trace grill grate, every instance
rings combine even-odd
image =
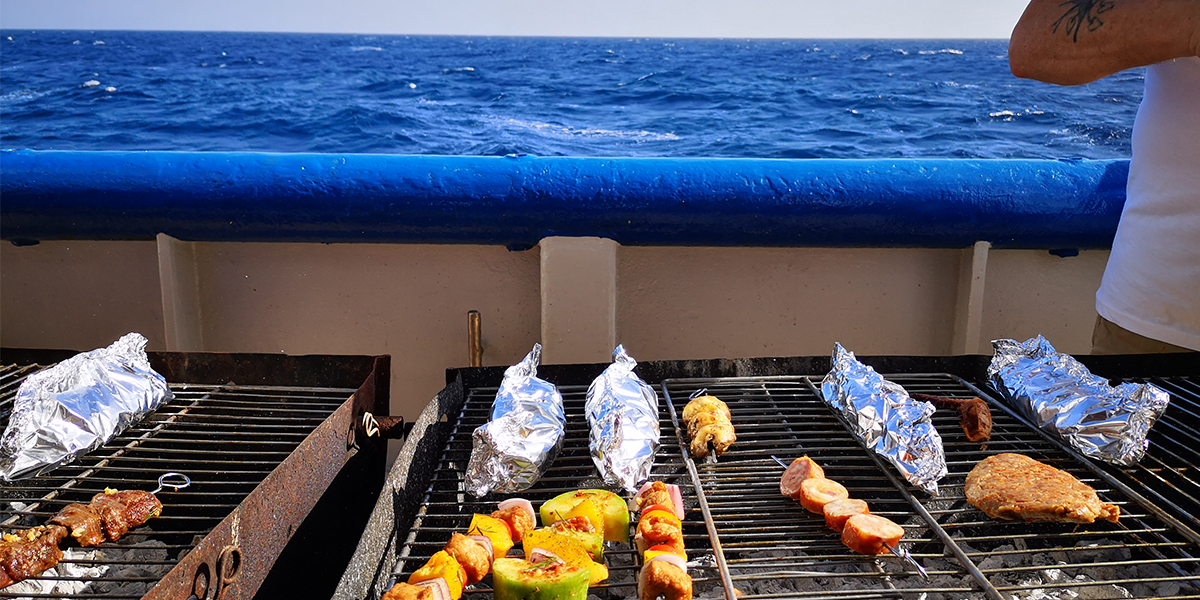
[[[43,575],[0,591],[0,597],[111,598],[140,598],[252,492],[307,436],[355,392],[353,388],[171,384],[176,398],[95,452],[39,477],[0,486],[0,527],[6,533],[41,524],[70,502],[85,503],[106,488],[154,490],[158,476],[167,471],[181,471],[193,479],[191,487],[178,491],[164,490],[158,494],[164,505],[163,516],[129,532],[123,539],[65,559],[63,565],[75,574],[55,577]],[[0,372],[0,427],[6,427],[19,381],[42,367],[9,366]],[[53,582],[61,583],[59,590],[52,589]]]
[[[957,397],[983,396],[992,406],[994,425],[991,443],[969,443],[952,412],[938,411],[933,420],[944,441],[949,471],[936,498],[914,490],[890,467],[865,450],[821,400],[816,380],[801,376],[666,379],[661,383],[666,401],[660,419],[663,443],[651,477],[682,485],[687,509],[685,533],[697,598],[818,598],[828,600],[903,598],[912,600],[1098,598],[1200,598],[1200,544],[1193,515],[1174,517],[1200,497],[1194,482],[1197,449],[1183,437],[1176,445],[1171,472],[1158,465],[1145,471],[1172,482],[1161,495],[1141,492],[1142,486],[1121,481],[1130,474],[1094,467],[1032,427],[971,384],[950,374],[906,374],[888,376],[912,392]],[[455,533],[465,531],[473,512],[490,513],[504,497],[519,496],[538,504],[562,492],[601,485],[588,452],[587,427],[583,409],[586,385],[560,385],[568,420],[563,450],[545,475],[530,491],[478,499],[463,490],[463,475],[471,453],[471,432],[488,419],[496,387],[467,388],[460,413],[449,415],[449,435],[410,526],[402,522],[393,580],[404,581]],[[962,488],[967,472],[983,457],[1006,451],[1023,453],[1070,472],[1096,489],[1104,500],[1121,506],[1120,524],[1101,522],[1090,525],[1009,523],[990,519],[965,501]],[[923,579],[905,562],[894,556],[870,557],[850,552],[820,518],[778,493],[782,469],[772,457],[788,460],[807,453],[874,511],[903,525],[907,532],[901,546],[926,568],[930,579]],[[739,440],[718,462],[689,460],[676,417],[692,393],[701,387],[728,402]],[[638,560],[629,545],[605,551],[611,578],[589,594],[602,599],[635,597]],[[1200,408],[1175,400],[1155,435],[1178,437]],[[465,593],[472,598],[490,594],[486,580]],[[1168,497],[1176,503],[1157,508]]]
[[[1168,510],[1193,530],[1200,530],[1200,472],[1197,467],[1200,463],[1200,379],[1184,377],[1122,380],[1137,383],[1151,383],[1171,393],[1171,404],[1149,434],[1150,448],[1145,458],[1136,465],[1124,469],[1104,464],[1105,471],[1124,483],[1145,490],[1145,494],[1156,504]]]
[[[709,500],[732,583],[747,598],[1017,598],[1200,597],[1200,545],[1143,508],[1126,493],[1089,471],[1058,444],[1045,438],[991,400],[994,422],[992,441],[984,445],[967,441],[953,412],[937,411],[933,421],[943,439],[949,473],[941,482],[938,498],[910,491],[893,470],[866,452],[820,399],[818,390],[807,378],[668,380],[662,383],[673,409],[680,409],[692,391],[704,387],[730,404],[740,441],[716,464],[697,464],[702,494]],[[1001,452],[1019,452],[1070,472],[1123,509],[1120,524],[1101,522],[1091,525],[1009,523],[990,519],[966,502],[961,489],[967,473],[981,458]],[[875,559],[850,552],[819,518],[779,494],[777,484],[782,470],[770,456],[785,452],[784,462],[805,453],[826,467],[826,475],[840,482],[879,513],[906,527],[903,546],[928,570],[928,582],[906,571],[907,564],[892,556]],[[948,375],[889,375],[911,392],[957,397],[982,395],[962,380]]]

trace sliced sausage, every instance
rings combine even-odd
[[[832,501],[824,505],[823,510],[826,524],[831,529],[838,532],[842,532],[848,519],[855,515],[869,513],[868,505],[865,501],[858,499],[846,498]]]
[[[794,500],[799,500],[801,496],[801,485],[804,480],[811,478],[824,478],[824,471],[817,463],[807,456],[803,456],[796,459],[787,467],[780,481],[780,490],[783,495]]]
[[[826,504],[835,500],[849,498],[849,493],[845,487],[835,481],[824,478],[808,478],[803,481],[801,485],[800,503],[808,510],[814,513],[823,515],[823,508]]]
[[[870,514],[861,514],[850,517],[846,522],[842,534],[842,542],[853,551],[865,554],[877,555],[886,551],[885,547],[895,547],[905,533],[903,528],[891,521],[881,516]]]

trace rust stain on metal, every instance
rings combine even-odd
[[[168,599],[183,599],[193,594],[202,599],[247,599],[253,597],[289,540],[349,459],[357,453],[357,445],[347,444],[361,427],[361,415],[364,410],[387,411],[389,357],[377,357],[374,370],[357,392],[341,405],[323,422],[220,523],[157,584],[144,598],[151,600]]]

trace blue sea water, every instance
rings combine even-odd
[[[1132,70],[1083,86],[1065,88],[1013,78],[1008,69],[1005,40],[741,40],[471,37],[162,32],[4,31],[0,35],[0,147],[46,150],[158,150],[489,155],[812,158],[949,157],[956,158],[1117,158],[1129,156],[1131,126],[1142,91],[1144,70]]]

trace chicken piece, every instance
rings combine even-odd
[[[658,545],[666,545],[681,554],[686,554],[683,542],[683,535],[679,523],[658,513],[649,515],[639,520],[635,536],[635,546],[639,553],[644,553],[648,548]]]
[[[1115,505],[1101,502],[1095,490],[1070,474],[1021,454],[1005,453],[992,456],[980,461],[967,476],[964,491],[968,501],[992,518],[1032,522],[1053,521],[1089,524],[1100,518],[1116,523],[1121,509]]]
[[[844,545],[858,553],[875,555],[880,554],[896,546],[905,533],[904,529],[890,520],[880,516],[871,514],[860,514],[851,517],[846,521],[841,538]]]
[[[639,510],[646,506],[660,505],[674,507],[674,500],[666,484],[660,481],[654,481],[641,495],[637,497],[637,506]]]
[[[691,423],[697,413],[717,412],[723,414],[727,420],[731,420],[731,412],[727,404],[715,397],[710,395],[703,395],[690,400],[683,410],[681,417],[685,424]]]
[[[97,546],[105,541],[103,528],[100,514],[89,505],[77,504],[68,504],[49,520],[49,523],[63,526],[70,530],[70,536],[75,539],[80,546],[86,547]]]
[[[454,557],[463,568],[466,574],[466,583],[470,585],[478,582],[489,573],[492,558],[490,552],[476,540],[460,533],[454,533],[443,549],[449,554]]]
[[[844,530],[846,522],[852,517],[859,514],[869,514],[869,508],[866,502],[859,499],[846,498],[832,501],[824,505],[823,509],[826,525],[835,531],[840,532]]]
[[[535,528],[535,524],[527,511],[519,506],[511,506],[509,508],[492,512],[490,516],[504,521],[508,524],[512,531],[512,540],[519,543],[523,538],[525,532]]]
[[[824,478],[808,478],[801,483],[800,503],[809,511],[820,515],[824,515],[824,506],[830,502],[849,497],[848,490],[838,482]]]
[[[643,566],[638,577],[638,600],[656,600],[661,597],[667,600],[690,600],[692,596],[692,581],[690,576],[676,565],[663,561],[652,561]]]
[[[63,556],[59,543],[68,535],[67,528],[56,525],[37,526],[19,533],[4,534],[0,540],[0,588],[4,588],[38,574],[57,565]]]
[[[413,585],[405,582],[398,582],[382,596],[380,600],[434,600],[434,590],[428,586]]]
[[[694,435],[688,450],[693,457],[703,458],[709,455],[708,444],[712,444],[714,454],[719,457],[737,440],[732,423],[718,422],[700,428]]]
[[[781,494],[794,500],[799,500],[801,496],[801,485],[804,480],[811,478],[824,478],[824,470],[814,461],[806,455],[796,459],[788,466],[780,480],[780,488]]]
[[[922,394],[910,394],[914,400],[933,403],[937,408],[952,409],[958,413],[961,426],[968,440],[972,442],[981,442],[989,440],[992,427],[992,419],[989,407],[985,401],[977,397],[969,399],[948,398]]]
[[[695,414],[693,418],[686,422],[689,435],[694,437],[697,431],[703,427],[714,424],[720,423],[732,425],[729,417],[721,412],[701,412]]]

